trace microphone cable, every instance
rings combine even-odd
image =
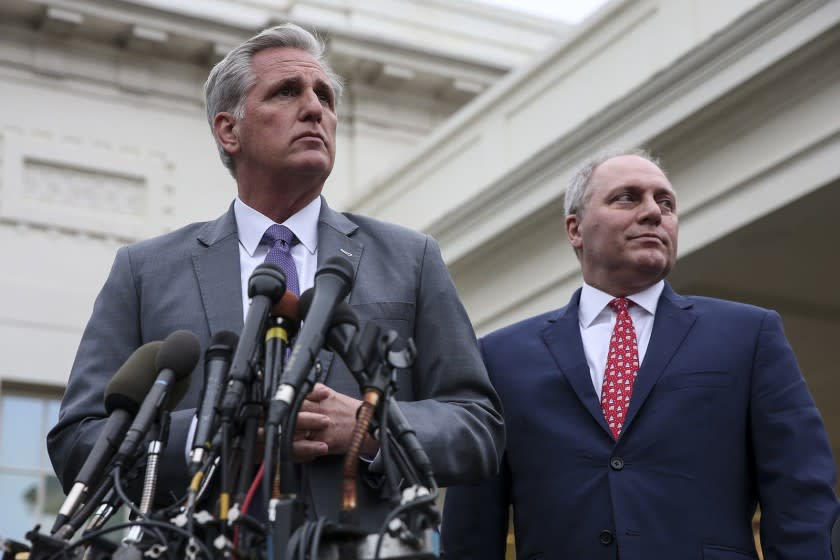
[[[265,469],[265,464],[263,461],[260,465],[255,476],[244,497],[241,509],[241,515],[243,516],[247,515],[254,497],[264,477]],[[234,529],[233,544],[234,548],[238,548],[239,534],[239,526],[237,525]]]
[[[160,542],[161,546],[169,548],[169,541],[163,535],[162,530],[164,530],[176,533],[185,538],[189,542],[195,543],[198,547],[203,555],[209,560],[213,560],[215,558],[209,548],[202,542],[187,531],[169,523],[155,520],[147,519],[148,520],[126,522],[99,529],[83,536],[62,549],[49,556],[46,560],[65,560],[68,554],[77,548],[84,546],[107,534],[129,528],[135,525],[140,525],[150,529]]]

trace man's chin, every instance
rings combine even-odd
[[[650,279],[650,285],[651,285],[666,277],[672,268],[672,263],[666,258],[660,255],[655,257],[651,257],[641,258],[636,261],[636,267],[638,271],[646,277]]]
[[[289,166],[291,172],[295,175],[326,179],[331,172],[333,165],[326,157],[302,157],[297,159]]]

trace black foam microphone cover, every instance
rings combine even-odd
[[[118,465],[132,456],[150,428],[155,422],[161,411],[171,409],[186,393],[189,387],[191,373],[198,361],[200,353],[200,343],[194,334],[185,330],[178,330],[169,335],[161,346],[156,359],[157,378],[144,399],[115,456],[115,461]]]
[[[106,387],[104,394],[104,403],[106,411],[110,414],[117,409],[125,410],[133,416],[137,411],[146,395],[149,391],[157,376],[156,359],[162,345],[162,341],[154,341],[139,347],[126,361],[119,369]]]
[[[169,335],[162,345],[157,355],[156,366],[158,372],[168,369],[173,371],[177,380],[183,379],[191,374],[199,359],[201,349],[199,340],[192,332],[185,330],[178,330]]]

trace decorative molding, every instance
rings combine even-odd
[[[201,87],[207,73],[207,66],[193,64],[168,58],[164,60],[137,52],[123,50],[119,46],[108,44],[94,44],[78,39],[63,39],[18,28],[0,26],[0,74],[19,80],[54,83],[60,79],[62,89],[121,98],[139,95],[145,104],[179,110],[193,110],[202,106]]]
[[[23,200],[47,208],[61,209],[66,212],[105,212],[122,216],[141,217],[145,215],[147,203],[146,197],[147,187],[144,177],[129,176],[69,166],[52,161],[41,161],[27,157],[22,161]]]
[[[116,239],[125,242],[135,241],[172,228],[174,190],[168,177],[174,167],[173,163],[162,158],[160,154],[144,153],[136,148],[127,146],[116,148],[103,141],[66,137],[56,138],[47,132],[20,133],[7,128],[2,133],[2,182],[0,186],[0,218],[3,222],[59,230],[71,235],[81,234]]]
[[[541,18],[523,16],[517,12],[481,7],[462,0],[441,3],[424,0],[366,0],[352,3],[317,0],[254,2],[215,0],[172,2],[164,0],[50,0],[48,7],[39,0],[2,0],[0,10],[0,62],[54,76],[92,79],[132,91],[198,99],[201,91],[192,87],[192,80],[200,75],[199,86],[209,70],[229,49],[262,28],[287,20],[319,30],[328,40],[328,54],[335,67],[357,81],[362,75],[356,69],[374,67],[377,78],[405,83],[409,90],[439,91],[444,96],[464,103],[516,65],[521,64],[565,32],[569,26]],[[170,68],[172,75],[160,84],[144,75],[161,75],[163,66]],[[189,86],[186,91],[173,83],[187,75]],[[99,63],[90,65],[85,59],[93,54]]]

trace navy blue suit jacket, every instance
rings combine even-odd
[[[835,468],[823,423],[803,379],[777,313],[747,305],[706,298],[679,296],[667,284],[658,305],[649,347],[638,374],[623,431],[617,442],[612,439],[593,387],[581,340],[578,317],[579,290],[566,307],[501,329],[481,340],[483,357],[504,409],[508,441],[501,475],[487,484],[450,488],[446,497],[443,538],[446,560],[502,560],[510,505],[513,509],[517,555],[520,560],[661,560],[745,560],[756,557],[750,523],[757,502],[762,506],[761,535],[766,560],[820,560],[831,559],[829,531],[839,509],[834,492]]]

